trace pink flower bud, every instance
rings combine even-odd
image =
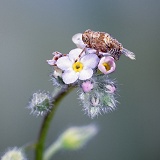
[[[116,89],[115,86],[111,85],[106,85],[107,91],[109,93],[114,93]]]
[[[90,92],[93,88],[93,84],[89,81],[84,82],[82,84],[82,88],[84,92]]]

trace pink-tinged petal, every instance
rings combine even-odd
[[[69,53],[69,58],[74,64],[75,60],[79,60],[79,57],[83,50],[79,48],[78,48],[71,50]],[[84,56],[84,51],[83,54]]]
[[[63,54],[57,51],[56,51],[51,54],[54,56],[58,56],[59,57],[63,55]]]
[[[106,85],[107,91],[109,93],[114,93],[116,90],[115,86],[111,85]]]
[[[47,60],[47,63],[50,65],[55,65],[55,62],[57,61],[53,60]]]
[[[98,68],[102,73],[107,74],[108,74],[114,71],[116,67],[116,65],[114,61],[114,58],[110,56],[106,56],[108,57],[102,57],[98,65]],[[104,63],[108,64],[110,67],[110,68],[108,71],[104,65]]]
[[[99,59],[97,55],[95,54],[88,54],[84,56],[83,56],[80,61],[83,63],[85,68],[92,68],[92,69],[96,67],[98,64],[99,63]]]
[[[64,56],[66,57],[62,57],[58,59],[56,63],[59,69],[60,68],[62,70],[67,70],[72,67],[72,63],[68,57],[69,56]]]
[[[96,107],[100,105],[99,103],[100,101],[98,97],[97,98],[93,97],[92,97],[91,101],[93,106]]]
[[[67,70],[69,71],[65,71],[62,75],[62,78],[65,84],[70,84],[75,82],[78,78],[78,74],[72,70]]]
[[[77,47],[82,49],[86,47],[84,46],[86,46],[82,40],[82,33],[79,33],[75,34],[72,38],[73,43],[75,43]]]
[[[86,80],[91,78],[93,74],[93,70],[89,68],[89,69],[82,70],[79,74],[79,79],[82,80]]]

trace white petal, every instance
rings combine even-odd
[[[68,56],[64,56],[64,57],[59,58],[56,63],[58,67],[59,68],[63,70],[67,70],[72,67],[72,63],[69,59]]]
[[[67,70],[69,71],[65,71],[62,75],[62,78],[65,84],[67,84],[74,83],[78,78],[78,74],[72,70]]]
[[[55,65],[55,60],[47,60],[47,63],[50,65]]]
[[[83,50],[79,48],[78,48],[71,50],[69,53],[69,59],[74,63],[76,59],[77,61],[79,58],[80,53],[81,54]],[[84,56],[84,53],[83,54]]]
[[[91,69],[84,69],[86,70],[82,70],[79,74],[79,79],[81,80],[85,80],[91,78],[93,74],[93,70]]]
[[[79,33],[75,34],[72,38],[73,43],[77,44],[79,41],[82,41],[82,33]]]
[[[77,47],[82,49],[86,47],[84,46],[86,46],[82,40],[82,33],[79,33],[75,34],[72,38],[73,44],[74,42],[77,46]]]
[[[97,50],[89,48],[86,48],[85,50],[87,54],[92,54],[90,53],[95,54],[97,53]]]
[[[85,55],[84,57],[82,57],[80,61],[83,63],[85,68],[94,68],[98,65],[99,61],[99,59],[97,55],[93,54],[89,54]]]

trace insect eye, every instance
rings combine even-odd
[[[86,36],[85,41],[88,42],[88,37],[87,38]]]
[[[82,39],[84,43],[85,43],[89,42],[89,38],[86,36],[85,35]]]

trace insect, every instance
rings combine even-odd
[[[121,43],[120,43],[114,38],[109,34],[104,32],[94,31],[93,31],[89,29],[82,34],[82,41],[86,44],[86,48],[91,48],[97,50],[98,54],[99,52],[108,53],[116,60],[120,60],[119,59],[122,54],[124,54],[131,59],[135,59],[135,57],[134,53],[124,48],[123,47]]]

